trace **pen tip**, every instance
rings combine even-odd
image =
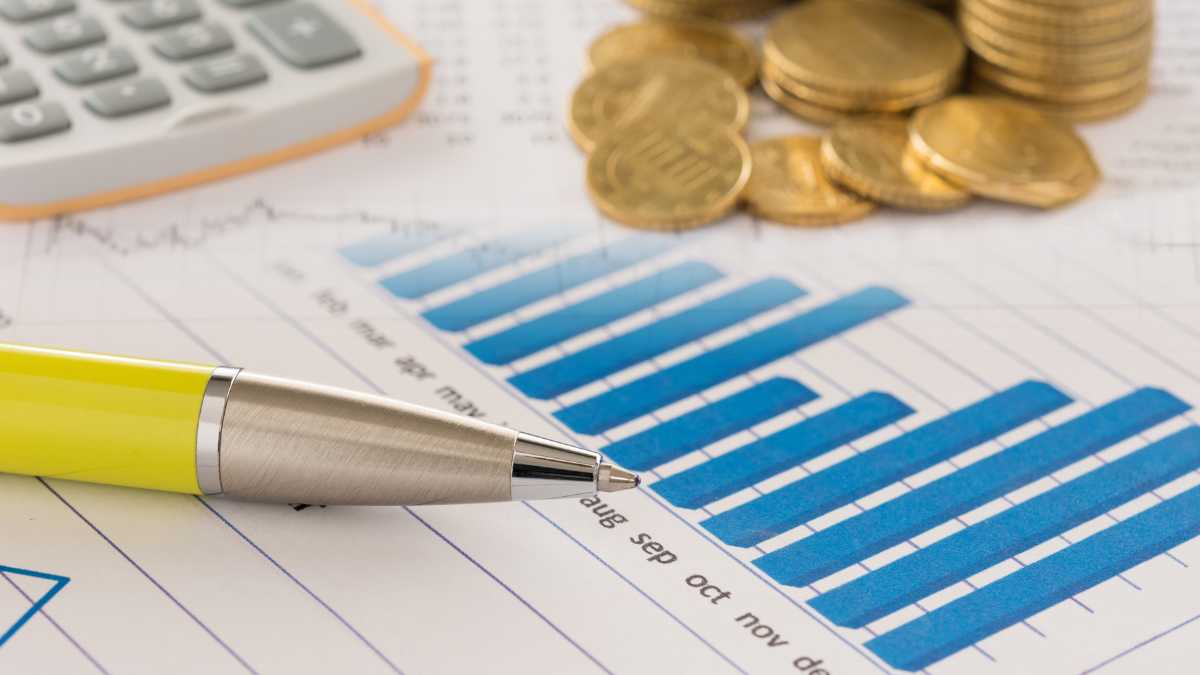
[[[600,492],[616,492],[635,488],[641,485],[641,481],[639,476],[604,462],[600,467],[598,486]]]

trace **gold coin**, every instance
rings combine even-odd
[[[642,120],[623,127],[600,141],[589,158],[587,166],[587,182],[590,196],[601,211],[613,220],[632,226],[653,229],[681,229],[694,227],[719,219],[735,207],[751,175],[752,164],[749,149],[739,133],[724,125],[693,125],[686,130],[661,120]]]
[[[818,125],[827,126],[832,124],[845,117],[848,113],[810,103],[791,94],[775,81],[764,76],[760,83],[764,93],[787,111],[804,120]]]
[[[910,148],[908,119],[898,116],[848,118],[835,125],[822,144],[821,158],[827,175],[837,183],[871,200],[901,208],[928,211],[944,211],[964,206],[971,198],[969,192],[951,184],[927,169]]]
[[[832,91],[875,92],[888,96],[916,95],[927,91],[952,78],[963,66],[966,50],[952,23],[935,11],[898,0],[807,0],[784,13],[770,25],[764,47],[765,57],[793,80]]]
[[[784,0],[627,0],[628,4],[643,11],[660,17],[674,19],[703,18],[725,21],[741,20],[761,15],[781,4]]]
[[[1122,21],[1114,22],[1056,25],[1016,18],[986,0],[960,0],[960,11],[968,12],[999,32],[1024,40],[1063,46],[1095,44],[1125,38],[1150,21],[1153,15],[1153,3],[1139,2],[1132,5],[1136,10]]]
[[[932,103],[944,97],[961,86],[960,73],[956,73],[954,78],[927,92],[899,97],[888,97],[856,95],[828,91],[791,80],[771,63],[766,61],[762,68],[763,78],[772,82],[791,96],[816,106],[849,114],[865,113],[900,112]]]
[[[593,43],[589,51],[589,59],[593,68],[601,68],[621,60],[654,57],[692,58],[705,61],[723,69],[744,86],[750,86],[757,79],[758,59],[756,50],[734,30],[718,22],[701,20],[685,21],[649,20],[619,26],[604,34]]]
[[[619,61],[597,70],[577,88],[571,102],[568,125],[572,136],[584,151],[590,152],[598,141],[618,126],[645,117],[667,120],[677,124],[720,125],[738,131],[744,127],[749,115],[749,100],[742,86],[721,69],[705,62],[689,59],[650,58]]]
[[[1092,25],[1097,23],[1124,22],[1141,10],[1143,6],[1153,0],[1117,0],[1098,2],[1091,0],[1076,4],[1058,5],[1032,0],[986,0],[988,4],[1014,18],[1055,28]]]
[[[853,221],[866,216],[876,208],[874,204],[834,185],[825,174],[820,159],[821,138],[812,136],[788,136],[756,142],[750,149],[755,169],[745,191],[744,201],[751,212],[773,221],[798,225],[829,225]]]
[[[979,80],[973,80],[968,89],[974,93],[993,96],[1004,96],[1025,102],[1048,114],[1074,122],[1095,122],[1109,119],[1128,113],[1142,104],[1149,94],[1149,83],[1145,82],[1129,91],[1110,98],[1082,103],[1066,104],[1032,100],[1007,90],[997,84]]]
[[[993,44],[969,31],[965,31],[964,38],[971,49],[981,59],[1019,75],[1063,81],[1094,81],[1119,76],[1148,63],[1152,54],[1152,42],[1146,41],[1139,49],[1116,58],[1102,58],[1071,52],[1035,55],[1016,45],[1001,47]]]
[[[957,96],[917,111],[911,123],[911,141],[914,152],[931,168],[946,179],[979,195],[1010,202],[1048,208],[1068,203],[1088,193],[1099,182],[1100,172],[1086,144],[1069,125],[1030,106],[1005,98]]]
[[[1009,91],[1035,99],[1058,103],[1085,103],[1097,100],[1111,98],[1134,89],[1150,79],[1149,65],[1119,76],[1105,80],[1073,83],[1046,81],[1020,76],[982,61],[977,61],[972,64],[972,72],[976,77],[995,84]]]
[[[958,13],[959,24],[968,43],[976,50],[975,42],[982,42],[993,48],[1018,54],[1025,60],[1041,63],[1076,63],[1098,61],[1123,60],[1145,55],[1153,43],[1153,21],[1139,26],[1133,26],[1129,34],[1121,39],[1082,45],[1051,45],[1003,33],[966,10]]]

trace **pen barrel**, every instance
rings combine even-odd
[[[0,344],[0,472],[195,494],[201,493],[197,478],[196,451],[198,420],[204,394],[214,367]]]
[[[518,433],[503,427],[381,397],[263,376],[244,371],[238,374],[228,393],[220,437],[220,488],[228,497],[265,502],[358,505],[404,505],[504,501],[511,499],[513,459]]]

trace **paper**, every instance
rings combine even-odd
[[[0,340],[233,365],[403,398],[601,449],[644,472],[646,489],[583,501],[432,508],[286,508],[0,476],[0,673],[149,673],[878,673],[918,667],[933,673],[1193,672],[1200,627],[1200,528],[1192,405],[1200,404],[1200,230],[1196,221],[1200,160],[1195,37],[1200,13],[1189,0],[1162,1],[1154,99],[1136,115],[1086,130],[1109,177],[1097,195],[1051,214],[984,203],[933,218],[885,211],[860,224],[828,230],[795,230],[739,219],[680,238],[657,238],[606,224],[585,200],[582,159],[565,134],[561,112],[582,71],[584,46],[607,25],[634,16],[615,0],[406,0],[383,8],[440,61],[429,100],[409,123],[365,142],[250,176],[112,210],[0,229]],[[755,137],[806,129],[757,100]]]

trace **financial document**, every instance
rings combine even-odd
[[[585,67],[584,47],[608,26],[636,16],[615,0],[391,0],[380,7],[437,58],[436,79],[425,104],[403,125],[353,145],[245,177],[108,210],[0,228],[0,340],[242,367],[392,396],[586,446],[644,474],[640,490],[595,498],[463,507],[369,508],[263,505],[0,475],[0,673],[809,673],[1194,673],[1200,653],[1200,129],[1199,7],[1190,0],[1161,1],[1153,97],[1136,115],[1083,128],[1107,174],[1102,188],[1081,203],[1050,213],[982,202],[937,217],[884,210],[860,223],[829,229],[791,229],[740,216],[692,233],[664,236],[610,225],[587,203],[582,158],[565,133],[562,110]],[[818,132],[756,99],[751,137]]]

